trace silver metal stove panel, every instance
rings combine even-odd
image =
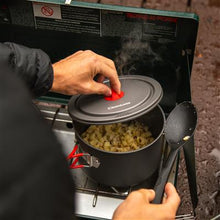
[[[111,198],[103,196],[98,196],[97,202],[95,207],[92,206],[92,202],[94,198],[94,195],[83,193],[77,192],[76,195],[76,214],[81,217],[85,217],[95,219],[112,219],[112,214],[113,216],[114,211],[121,202],[123,202],[123,199]]]

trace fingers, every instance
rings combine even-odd
[[[100,55],[93,53],[95,52],[89,51],[84,51],[92,58],[91,61],[91,65],[95,65],[95,75],[98,74],[100,74],[106,77],[110,80],[111,87],[119,94],[120,93],[121,85],[121,84],[118,78],[117,70],[116,70],[114,62],[112,60]],[[100,79],[103,80],[103,77]]]
[[[140,191],[142,192],[143,196],[145,196],[145,198],[148,203],[152,201],[155,197],[155,191],[150,189],[149,190],[145,189],[141,189]]]
[[[101,75],[99,75],[97,81],[97,82],[102,83],[103,83],[104,79],[105,81],[105,76]]]
[[[180,203],[180,198],[176,190],[176,188],[172,185],[174,184],[168,183],[167,183],[165,187],[165,192],[167,196],[168,197],[164,200],[163,204],[167,204],[171,207],[172,207],[176,212],[178,208]]]
[[[115,90],[118,94],[120,93],[121,85],[119,80],[118,77],[114,62],[112,60],[105,57],[101,55],[99,55],[89,50],[85,50],[87,51],[80,51],[73,54],[72,56],[77,56],[75,55],[83,56],[87,56],[88,60],[90,60],[92,66],[94,66],[94,70],[95,70],[94,74],[100,74],[102,75],[98,78],[98,82],[103,82],[106,76],[110,81],[110,84],[113,90]],[[111,95],[111,93],[108,92],[109,95]],[[102,94],[105,94],[106,96],[106,92]]]
[[[110,88],[106,85],[102,83],[98,83],[94,81],[93,86],[92,84],[92,88],[95,88],[95,91],[91,91],[90,93],[102,94],[106,96],[111,96],[111,92],[112,93]]]
[[[114,69],[111,68],[103,62],[102,62],[97,66],[97,70],[96,72],[101,74],[108,78],[110,81],[110,82],[112,89],[114,89],[119,95],[120,93],[121,84],[118,78],[117,72],[116,69],[112,68]]]
[[[134,200],[132,199],[138,200],[142,200],[148,204],[149,203],[155,198],[155,191],[153,190],[144,189],[140,189],[136,191],[134,191],[129,195],[128,199]]]
[[[107,96],[111,96],[111,90],[108,86],[103,84],[103,80],[107,77],[110,81],[110,84],[113,90],[120,94],[120,88],[121,86],[114,63],[113,61],[109,59],[95,53],[89,50],[85,51],[79,51],[54,64],[53,63],[54,77],[53,83],[51,91],[58,92],[64,94],[70,95],[81,94],[102,94]],[[98,78],[98,82],[94,82],[94,78],[98,73],[101,76]]]
[[[168,199],[165,204],[151,204],[150,201],[152,201],[155,197],[155,192],[154,190],[142,189],[135,191],[131,192],[127,198],[121,203],[114,213],[113,218],[115,220],[120,220],[124,219],[128,220],[139,219],[165,220],[170,220],[175,219],[175,217],[178,205],[180,200],[174,186],[171,184],[167,184],[166,188],[167,198]]]

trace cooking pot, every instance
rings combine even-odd
[[[98,95],[81,95],[72,97],[68,105],[68,111],[73,120],[73,124],[75,129],[75,133],[78,149],[78,155],[83,156],[78,158],[80,164],[85,164],[85,160],[89,166],[80,165],[76,167],[84,167],[83,169],[87,176],[93,179],[98,183],[110,186],[121,187],[126,187],[136,185],[151,177],[158,169],[161,159],[163,144],[163,133],[165,120],[165,116],[163,110],[158,104],[162,96],[162,89],[159,83],[153,79],[148,77],[135,75],[131,75],[127,76],[119,77],[121,84],[123,95],[116,100],[111,100],[111,97],[105,97]],[[81,138],[81,134],[92,124],[108,124],[133,120],[134,119],[148,126],[152,134],[155,139],[152,143],[137,150],[128,152],[112,152],[101,150],[90,145]],[[107,85],[110,82],[106,81]]]

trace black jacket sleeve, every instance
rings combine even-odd
[[[63,154],[61,147],[52,131],[43,118],[37,108],[33,105],[31,97],[25,85],[8,66],[8,65],[0,67],[0,220],[71,220],[75,219],[74,214],[74,189],[73,180],[69,171],[67,162]]]
[[[34,49],[30,48],[10,42],[0,43],[0,66],[7,66],[12,69],[13,73],[19,76],[26,84],[31,91],[34,97],[39,96],[46,94],[52,86],[53,80],[53,71],[50,59],[46,53],[39,49]]]

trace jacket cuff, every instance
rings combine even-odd
[[[39,96],[44,95],[52,88],[53,80],[54,79],[53,68],[50,59],[46,53],[39,49],[32,49],[34,50],[33,53],[36,53],[36,72],[37,78],[34,85],[32,89],[32,91],[35,96]]]

